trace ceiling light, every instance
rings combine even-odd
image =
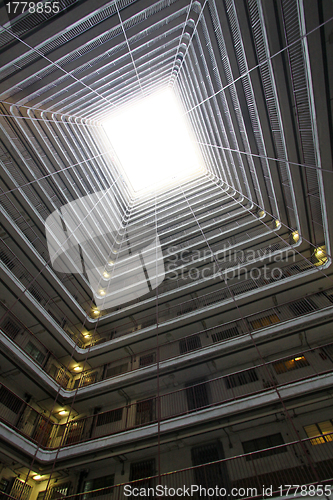
[[[114,261],[112,260],[111,259],[108,263],[109,266],[113,266],[114,265]]]
[[[60,410],[58,414],[61,416],[66,415],[68,412],[65,410],[61,410],[61,412]]]
[[[121,165],[119,165],[134,191],[150,192],[152,188],[172,185],[186,179],[197,177],[206,171],[201,153],[187,118],[174,92],[170,89],[164,89],[138,101],[131,105],[124,106],[121,110],[114,113],[103,122],[103,126],[115,151]]]
[[[37,481],[42,479],[42,476],[38,474],[34,476],[33,475],[33,479]]]
[[[89,337],[90,339],[90,334],[88,333],[86,334],[84,334],[84,338],[88,339]]]
[[[106,293],[104,289],[101,289],[99,292],[101,296],[104,296]]]
[[[294,231],[292,234],[292,236],[293,240],[297,243],[299,240],[300,236],[298,231]]]
[[[110,276],[110,274],[106,271],[103,272],[103,277],[105,278],[109,278]]]
[[[275,227],[278,228],[282,225],[281,224],[279,220],[275,220]]]
[[[73,368],[75,370],[73,371],[77,371],[76,372],[81,370],[81,367],[78,365]]]
[[[323,265],[327,262],[328,258],[326,252],[326,247],[324,246],[322,247],[318,247],[316,248],[314,253],[317,260],[318,261],[314,262],[314,265],[319,266]]]
[[[94,315],[98,315],[100,311],[97,309],[96,308],[93,312]]]

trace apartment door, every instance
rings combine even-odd
[[[149,488],[154,488],[155,483],[155,479],[152,479],[152,476],[155,476],[156,471],[155,464],[155,458],[131,464],[130,471],[130,481],[136,481],[132,485],[132,487],[145,488],[147,492]],[[145,496],[145,498],[153,499],[155,498],[153,494],[149,494],[148,496]]]
[[[137,402],[136,409],[136,419],[135,424],[137,425],[141,425],[149,423],[154,421],[155,419],[155,398],[150,398],[152,399],[148,399],[141,401]]]
[[[207,387],[207,382],[197,382],[197,383],[186,388],[186,395],[187,399],[188,409],[189,410],[199,409],[203,407],[208,406],[209,402],[208,392]]]
[[[66,439],[66,445],[75,443],[80,441],[83,433],[85,421],[81,420],[83,421],[71,422],[68,425]]]
[[[34,431],[32,437],[38,444],[42,446],[46,446],[48,442],[52,429],[52,422],[45,417],[41,416],[38,416]]]
[[[227,467],[226,463],[210,463],[215,462],[224,458],[223,448],[221,442],[216,443],[208,444],[193,448],[191,451],[192,463],[195,468],[194,471],[196,484],[205,488],[215,488],[216,486],[226,488],[227,491],[230,491],[230,484]],[[219,495],[210,498],[216,499],[225,498]],[[226,499],[228,496],[228,492],[225,497]]]

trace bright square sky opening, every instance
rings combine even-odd
[[[167,188],[186,180],[197,177],[206,173],[206,168],[193,131],[175,94],[171,89],[165,89],[140,100],[113,113],[108,119],[103,122],[103,126],[119,160],[121,169],[136,194],[144,194],[155,189]]]

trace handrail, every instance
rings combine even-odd
[[[216,406],[221,404],[264,393],[275,387],[284,387],[291,384],[321,376],[331,372],[333,363],[329,353],[333,343],[321,347],[303,350],[291,356],[287,356],[245,369],[188,386],[159,396],[155,396],[89,416],[76,419],[63,424],[56,423],[44,414],[38,411],[16,395],[5,386],[1,385],[2,396],[0,406],[0,419],[23,435],[45,448],[51,448],[64,447],[148,425],[156,423],[158,414],[160,422],[166,420]],[[35,419],[29,416],[34,411]]]
[[[156,365],[156,348],[147,349],[118,359],[112,362],[84,370],[79,374],[74,374],[60,362],[57,357],[11,312],[8,319],[12,318],[16,326],[29,335],[28,340],[26,336],[18,335],[19,331],[15,330],[13,335],[7,328],[7,335],[3,323],[0,327],[4,333],[17,345],[25,350],[30,337],[33,340],[35,347],[40,347],[44,357],[39,360],[30,353],[30,357],[48,374],[65,389],[69,390],[73,389],[73,383],[76,387],[85,387],[92,384],[115,377],[120,374],[131,372],[144,367]],[[273,325],[284,322],[299,316],[303,316],[330,307],[333,303],[333,287],[319,292],[305,296],[293,301],[289,301],[281,304],[244,317],[250,331],[254,332]],[[245,335],[244,324],[240,317],[238,319],[197,332],[180,339],[168,341],[159,345],[159,358],[161,362],[174,359],[189,352],[198,351],[203,348],[218,344]],[[1,304],[5,310],[5,305]]]
[[[209,306],[210,304],[226,300],[231,297],[230,292],[235,296],[253,289],[258,289],[265,286],[270,283],[279,281],[306,271],[310,268],[307,260],[289,265],[281,266],[281,273],[279,277],[265,278],[260,277],[256,279],[251,278],[227,287],[226,283],[222,286],[219,292],[211,292],[194,299],[188,300],[170,307],[167,311],[160,310],[159,319],[160,323],[174,319],[178,316],[186,313],[188,309],[192,310]],[[63,320],[69,323],[67,317],[63,315],[58,306],[54,304],[53,300],[37,282],[30,286],[30,280],[35,280],[31,274],[13,253],[9,247],[4,243],[7,250],[14,256],[10,259],[12,268],[17,267],[21,270],[20,278],[25,284],[27,291],[34,296],[38,294],[42,307],[51,304],[61,313]],[[133,324],[130,320],[119,325],[110,332],[110,339],[133,332]],[[138,318],[143,326],[143,328],[156,324],[156,316],[155,312]],[[70,326],[78,332],[72,334],[77,342],[84,348],[84,345],[80,338],[81,332],[73,325]],[[261,249],[263,256],[270,257],[269,246]],[[237,268],[232,261],[228,266],[224,265],[226,270],[230,269]],[[171,288],[178,288],[178,280],[173,287]],[[100,316],[109,313],[101,311]],[[188,278],[186,282],[194,281]],[[238,262],[239,266],[243,262]],[[218,275],[218,271],[214,274]],[[165,285],[169,287],[169,283]],[[45,297],[48,298],[45,302]]]
[[[105,498],[104,494],[115,500],[126,498],[125,492],[131,492],[136,493],[141,488],[154,488],[158,485],[163,486],[163,492],[167,488],[171,495],[179,488],[179,492],[185,497],[184,490],[193,491],[193,497],[200,487],[206,490],[210,489],[211,497],[217,487],[221,498],[227,496],[244,499],[257,498],[287,494],[296,496],[296,487],[299,491],[304,484],[302,496],[311,489],[306,486],[318,484],[318,477],[322,484],[318,486],[318,492],[325,491],[325,496],[329,496],[333,486],[328,484],[325,490],[325,483],[333,479],[333,433],[327,433],[330,438],[323,446],[313,448],[312,444],[313,438],[306,438],[248,453],[240,454],[200,465],[188,467],[173,471],[147,477],[134,481],[129,481],[111,486],[67,496],[65,500],[87,500],[93,498]],[[305,453],[309,456],[315,465],[317,478],[310,466]],[[317,487],[312,490],[315,492]],[[127,484],[127,490],[124,489]]]

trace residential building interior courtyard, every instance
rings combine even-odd
[[[0,498],[23,500],[52,500],[65,497],[76,500],[136,498],[134,487],[148,490],[145,498],[158,498],[156,486],[166,487],[164,498],[184,497],[181,488],[193,488],[187,497],[202,498],[196,488],[205,488],[211,498],[226,498],[233,489],[235,498],[263,498],[263,484],[275,496],[286,496],[286,485],[299,484],[321,497],[329,497],[333,478],[333,325],[333,280],[330,239],[333,229],[332,115],[333,63],[333,2],[325,0],[59,0],[8,16],[8,4],[0,6],[0,110],[1,213],[0,284]]]

